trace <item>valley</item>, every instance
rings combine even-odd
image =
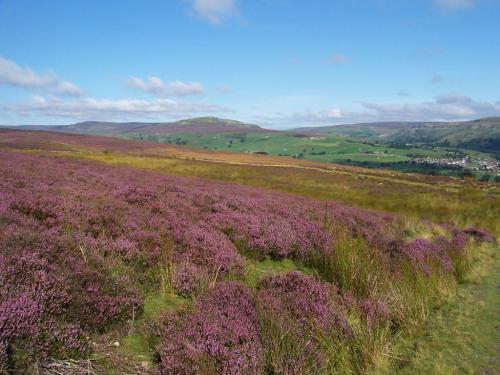
[[[193,147],[205,149],[289,157],[299,159],[376,168],[384,168],[404,172],[461,177],[473,177],[482,181],[500,181],[500,173],[499,148],[494,145],[500,137],[500,119],[489,119],[460,123],[403,123],[344,125],[330,127],[293,129],[289,131],[268,130],[255,125],[246,124],[238,121],[207,117],[184,120],[171,123],[118,123],[86,122],[74,125],[58,126],[25,126],[21,129],[43,130],[108,136]],[[491,146],[484,147],[481,134],[485,127],[489,130],[488,137]],[[458,139],[453,131],[464,132],[464,143],[459,143],[449,140]],[[411,139],[405,136],[406,132],[413,134]],[[415,131],[410,132],[405,126]]]

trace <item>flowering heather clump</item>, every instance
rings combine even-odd
[[[148,189],[132,185],[127,185],[123,186],[120,186],[118,191],[116,193],[117,197],[121,198],[128,203],[134,204],[144,204],[150,201],[155,198],[155,193]]]
[[[297,206],[297,210],[283,207],[266,201],[262,202],[254,198],[238,202],[233,202],[225,207],[218,206],[213,217],[218,226],[230,234],[234,241],[243,241],[248,249],[255,251],[262,256],[269,256],[277,259],[291,256],[301,259],[306,259],[313,251],[327,249],[331,244],[331,238],[319,223],[312,221],[306,217],[308,213],[302,212]],[[256,210],[257,206],[262,209]]]
[[[250,290],[241,283],[237,282],[223,282],[216,285],[214,289],[195,303],[194,312],[181,315],[166,317],[163,325],[162,340],[158,348],[161,372],[167,374],[197,374],[203,371],[209,371],[224,374],[261,374],[263,369],[263,350],[259,331],[257,314]]]
[[[306,275],[300,272],[291,272],[283,274],[278,274],[265,279],[261,282],[259,294],[259,301],[263,301],[274,313],[285,312],[303,328],[314,326],[327,330],[332,329],[349,332],[349,327],[345,317],[345,309],[339,304],[340,300],[337,289],[332,284],[319,281],[315,276]]]
[[[277,373],[301,373],[318,369],[325,365],[327,357],[321,341],[322,337],[341,341],[345,336],[350,336],[352,331],[347,321],[345,309],[336,289],[332,284],[319,281],[316,277],[303,274],[299,272],[283,273],[264,279],[261,283],[258,295],[258,304],[261,317],[261,330],[268,353],[268,365]]]
[[[447,242],[448,246],[448,251],[453,252],[459,256],[463,256],[470,239],[468,235],[464,231],[457,229],[452,229],[451,233],[453,238]]]
[[[179,258],[181,258],[186,262],[190,261],[196,264],[200,269],[205,268],[207,273],[219,272],[223,275],[233,274],[234,275],[239,275],[243,274],[244,268],[244,262],[242,256],[238,254],[236,249],[232,242],[221,232],[213,230],[208,223],[197,223],[186,226],[181,232],[182,234],[180,240],[182,250],[179,251]]]
[[[451,239],[442,236],[434,238],[433,240],[421,239],[417,239],[402,245],[401,250],[411,261],[415,269],[419,269],[429,276],[431,273],[431,264],[438,264],[446,272],[459,271],[455,268],[464,266],[466,256],[465,251],[471,237],[481,242],[496,243],[496,238],[484,229],[473,228],[462,230],[450,227],[448,229],[451,234]]]
[[[439,243],[424,239],[417,239],[404,245],[402,251],[410,260],[414,268],[420,270],[429,276],[431,273],[431,267],[433,262],[437,262],[445,271],[449,272],[453,271],[453,263],[447,252],[445,247],[439,245]]]
[[[81,355],[88,349],[84,337],[84,329],[92,330],[101,329],[113,321],[117,321],[130,315],[133,308],[138,309],[140,302],[133,292],[118,285],[111,278],[97,272],[64,248],[68,245],[63,238],[58,238],[50,231],[44,232],[43,226],[30,227],[29,222],[16,214],[10,215],[0,214],[0,222],[11,223],[3,232],[4,236],[0,238],[0,325],[0,340],[9,347],[13,345],[30,353],[35,358],[44,358],[49,355],[58,357]],[[20,229],[14,224],[24,224]],[[94,290],[89,290],[89,285],[94,285]]]
[[[15,343],[23,346],[36,356],[44,357],[57,347],[60,353],[64,351],[77,352],[83,352],[87,349],[82,337],[82,330],[77,326],[70,325],[66,313],[71,300],[70,282],[61,274],[61,270],[57,264],[52,263],[56,254],[50,254],[55,250],[53,241],[34,232],[22,230],[18,231],[10,227],[0,240],[0,294],[0,340],[8,346]],[[0,220],[9,221],[15,219],[0,214]],[[31,248],[24,248],[31,245]]]
[[[173,284],[175,292],[180,295],[185,296],[189,296],[194,294],[199,288],[202,281],[203,275],[202,271],[197,267],[191,263],[182,263],[178,265],[173,273]]]

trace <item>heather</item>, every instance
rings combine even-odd
[[[86,161],[0,152],[0,366],[26,370],[30,363],[85,358],[93,354],[92,340],[112,333],[124,338],[131,333],[142,337],[156,354],[155,364],[162,373],[296,373],[342,371],[361,373],[368,371],[400,335],[410,335],[424,323],[441,292],[452,288],[468,270],[470,249],[478,242],[495,242],[493,235],[476,227],[465,229],[405,219],[397,215],[351,207],[334,201],[323,201],[258,188],[107,165]],[[164,296],[182,298],[190,302],[165,314],[148,315],[148,301]],[[286,264],[287,272],[270,266],[264,274],[252,275],[252,264]]]
[[[335,286],[329,283],[322,282],[313,276],[305,275],[299,272],[290,272],[272,276],[263,280],[259,288],[258,296],[262,335],[265,341],[267,350],[266,357],[268,367],[271,373],[286,373],[295,374],[315,372],[325,368],[331,359],[322,344],[321,337],[327,337],[331,340],[348,341],[352,333],[347,318],[346,309]]]
[[[162,322],[161,335],[162,339],[158,349],[161,360],[160,369],[163,373],[174,374],[197,374],[202,373],[241,374],[258,374],[263,372],[263,348],[260,336],[257,313],[251,290],[242,283],[233,281],[219,283],[203,297],[196,301],[192,312],[183,311],[173,316],[165,316]]]

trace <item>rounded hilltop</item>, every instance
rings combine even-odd
[[[171,133],[219,133],[236,132],[240,133],[253,132],[265,132],[269,131],[253,124],[249,124],[234,120],[217,118],[218,117],[198,117],[174,122],[153,124],[135,130],[148,134]]]

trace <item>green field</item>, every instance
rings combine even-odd
[[[123,137],[134,140],[145,140],[170,144],[184,145],[211,150],[217,150],[250,153],[264,153],[277,156],[286,156],[301,159],[383,168],[389,168],[406,172],[419,172],[430,173],[434,169],[427,166],[416,165],[410,162],[416,158],[450,159],[468,156],[475,159],[493,160],[490,155],[476,151],[450,149],[439,147],[420,146],[414,147],[392,147],[388,145],[366,141],[359,141],[339,136],[306,136],[290,133],[282,132],[278,133],[254,133],[240,134],[234,133],[200,134],[179,133],[171,134],[166,133],[156,135],[137,133],[125,133]],[[433,173],[445,175],[460,175],[460,170],[452,168],[444,168],[435,169]]]
[[[316,161],[376,168],[389,169],[402,172],[461,177],[475,177],[481,181],[500,182],[500,172],[498,148],[498,119],[481,119],[467,122],[439,123],[375,123],[304,128],[288,130],[272,130],[233,120],[210,117],[199,117],[174,122],[158,123],[124,123],[89,121],[71,125],[53,126],[25,126],[18,129],[37,130],[45,130],[68,133],[96,135],[194,147],[214,151],[227,151],[252,154],[264,154]]]

